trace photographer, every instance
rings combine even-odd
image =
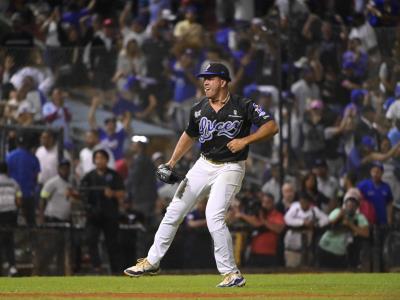
[[[354,256],[354,259],[350,259],[350,246],[356,246],[352,248],[357,249],[358,237],[368,238],[369,234],[368,222],[364,215],[358,212],[360,201],[358,194],[347,192],[344,198],[344,203],[342,208],[337,208],[332,211],[329,216],[330,225],[331,225],[330,229],[324,233],[319,243],[319,248],[318,255],[320,267],[331,268],[344,268],[349,265],[357,265],[359,260],[359,251],[356,251],[357,256]]]
[[[305,255],[309,255],[313,244],[314,236],[316,230],[328,224],[328,216],[316,206],[313,205],[313,198],[307,193],[303,191],[299,196],[299,201],[292,204],[284,216],[285,224],[289,227],[284,237],[285,255],[285,263],[287,267],[298,267],[303,263],[308,263],[309,259],[304,257]]]
[[[283,218],[283,215],[274,208],[274,198],[271,194],[265,193],[260,193],[260,197],[261,205],[254,215],[245,213],[238,210],[235,215],[236,218],[244,221],[252,226],[253,228],[251,240],[251,244],[250,257],[248,263],[249,266],[258,267],[266,267],[277,266],[278,262],[277,255],[279,236],[285,226]]]

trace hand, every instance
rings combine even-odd
[[[312,220],[304,220],[304,224],[303,222],[304,227],[309,228],[313,228],[314,226],[314,221]]]
[[[348,218],[344,218],[342,222],[343,226],[349,227],[350,228],[351,227],[351,223]]]
[[[105,187],[104,194],[107,198],[111,198],[114,197],[114,192],[111,188],[107,187],[106,189]]]
[[[242,212],[238,210],[234,212],[234,216],[236,219],[240,219],[242,216]]]
[[[243,56],[240,62],[240,64],[244,67],[246,67],[251,61],[251,56],[252,55],[248,54],[244,56]]]
[[[246,141],[242,138],[240,139],[234,139],[227,144],[228,149],[233,153],[235,153],[240,151],[246,147],[247,145]]]

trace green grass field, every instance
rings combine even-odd
[[[396,300],[400,299],[400,274],[393,273],[389,274],[364,274],[342,273],[332,273],[328,274],[257,274],[245,275],[247,282],[246,286],[242,288],[214,288],[221,278],[217,275],[162,275],[151,277],[131,278],[119,276],[114,277],[102,276],[62,277],[40,277],[0,278],[0,299],[152,299],[280,299],[380,299],[391,299]]]

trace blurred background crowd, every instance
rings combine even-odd
[[[234,238],[236,260],[244,267],[297,267],[346,268],[383,271],[400,264],[399,254],[400,183],[400,3],[395,0],[231,0],[114,0],[5,0],[0,2],[0,227],[0,258],[4,275],[89,272],[118,274],[144,252],[178,185],[164,185],[155,178],[153,169],[167,160],[177,139],[186,125],[190,108],[204,93],[196,74],[211,61],[220,61],[227,65],[232,76],[231,91],[251,98],[273,115],[280,125],[280,133],[271,140],[252,145],[243,187],[233,202],[226,218]],[[211,241],[206,229],[204,198],[186,218],[170,251],[163,263],[165,268],[212,268],[214,264]],[[184,175],[197,158],[199,150],[197,145],[176,167]],[[28,256],[32,265],[22,263]],[[22,271],[28,265],[34,271]]]

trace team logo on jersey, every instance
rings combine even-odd
[[[253,106],[255,110],[261,118],[262,117],[266,115],[266,112],[258,105],[254,103],[253,102]]]
[[[197,111],[194,112],[194,117],[197,118],[201,116],[201,110]]]
[[[201,117],[199,125],[199,130],[200,134],[199,141],[201,144],[212,139],[215,133],[218,136],[225,136],[232,139],[238,134],[242,126],[243,120],[239,120],[222,122],[218,122],[215,120],[211,121],[206,117]]]

